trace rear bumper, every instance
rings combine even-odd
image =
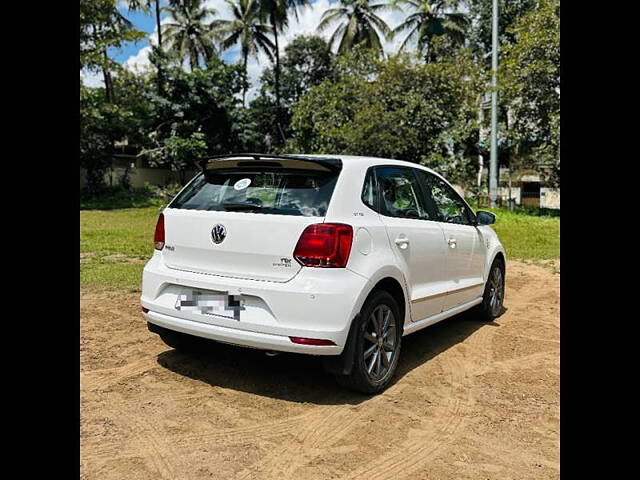
[[[230,344],[259,349],[319,355],[339,355],[344,347],[337,346],[311,346],[292,343],[289,337],[242,330],[196,322],[150,311],[143,315],[148,322],[167,329]]]
[[[340,355],[345,345],[351,321],[360,309],[368,288],[368,281],[363,277],[347,269],[319,269],[303,268],[294,278],[284,283],[239,279],[181,271],[170,269],[163,264],[161,256],[157,251],[144,268],[141,305],[150,311],[144,314],[147,321],[165,328],[226,343],[262,349],[319,355]],[[175,309],[176,296],[186,288],[225,292],[245,298],[246,311],[241,312],[239,321],[231,318]],[[290,336],[332,340],[336,345],[330,346],[301,345],[291,342]]]

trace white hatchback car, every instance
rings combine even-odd
[[[505,250],[490,226],[496,219],[492,213],[480,211],[475,214],[462,197],[438,173],[414,163],[370,157],[239,154],[214,157],[201,163],[203,172],[190,181],[162,212],[156,225],[154,254],[143,270],[141,305],[150,330],[174,348],[187,348],[196,337],[271,351],[293,352],[323,356],[323,365],[341,384],[366,393],[376,393],[389,386],[398,362],[402,337],[473,307],[487,321],[501,314],[505,279]]]

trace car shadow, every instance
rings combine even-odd
[[[332,375],[325,372],[318,357],[285,353],[270,357],[262,351],[208,341],[204,341],[199,349],[192,352],[181,352],[171,349],[158,354],[157,361],[159,365],[173,372],[211,385],[292,402],[302,402],[323,405],[336,405],[340,404],[355,405],[367,400],[372,396],[352,392],[338,385]],[[497,322],[487,323],[481,322],[471,312],[465,312],[407,336],[403,338],[402,351],[394,383],[411,371],[427,362],[453,346],[463,341],[478,329],[499,326]]]

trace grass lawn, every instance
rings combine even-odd
[[[531,215],[521,212],[511,212],[506,209],[492,209],[488,208],[484,210],[491,211],[497,215],[497,221],[493,226],[505,248],[508,259],[534,260],[533,261],[560,259],[560,217]]]
[[[101,291],[139,291],[142,269],[153,250],[153,232],[161,207],[149,207],[112,210],[92,210],[80,211],[80,274],[81,288],[82,292]]]
[[[139,292],[143,266],[153,251],[152,241],[155,224],[161,207],[110,210],[88,210],[80,212],[80,276],[82,292]],[[536,261],[554,260],[559,258],[560,230],[560,218],[511,212],[505,209],[492,209],[498,218],[494,227],[504,245],[509,259],[518,259]]]

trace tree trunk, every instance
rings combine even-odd
[[[162,37],[161,28],[160,15],[160,11],[159,0],[155,0],[155,9],[156,21],[156,25],[158,32],[158,46],[161,51],[162,49]]]
[[[280,133],[281,139],[283,144],[287,142],[283,131],[282,124],[282,111],[280,93],[280,66],[279,47],[277,31],[274,25],[275,61],[275,84],[276,106],[276,121],[278,129]]]
[[[115,100],[111,75],[108,69],[108,57],[106,47],[103,50],[103,55],[105,60],[105,64],[102,68],[103,73],[103,77],[105,85],[105,90],[107,102],[113,104]]]
[[[271,18],[271,24],[273,28],[275,48],[275,72],[274,70],[275,78],[275,87],[276,105],[279,113],[280,107],[280,84],[279,80],[280,74],[280,69],[279,46],[278,35],[276,23],[274,15],[272,13]]]
[[[282,142],[286,142],[283,132],[282,125],[282,113],[280,93],[280,67],[279,44],[277,26],[275,16],[272,12],[270,19],[270,23],[273,28],[275,49],[275,67],[274,71],[276,106],[276,123],[281,136]]]
[[[106,99],[108,103],[114,103],[113,91],[110,72],[108,70],[108,57],[106,47],[104,47],[102,52],[105,62],[102,67],[102,71],[105,88]],[[97,36],[99,29],[94,25],[92,25],[92,30],[95,38]]]
[[[245,102],[247,87],[248,77],[247,68],[248,56],[248,52],[243,52],[243,62],[244,82],[245,82],[243,86],[243,95],[242,97],[243,107],[246,107],[246,102]]]
[[[155,0],[155,6],[156,26],[158,33],[158,48],[162,53],[162,37],[160,17],[160,9],[159,0]],[[157,79],[158,92],[161,96],[163,93],[163,82],[164,84],[162,68],[160,64],[158,64]]]

